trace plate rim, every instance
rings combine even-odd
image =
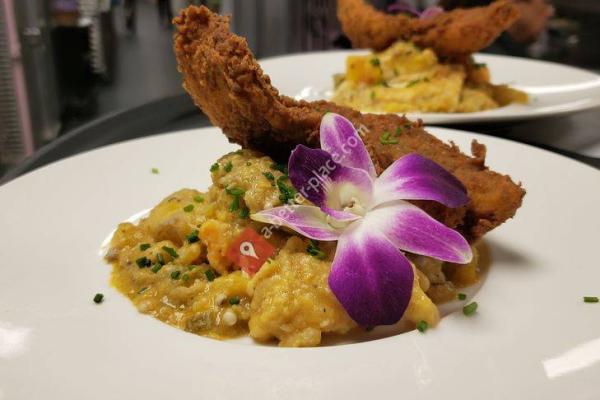
[[[260,394],[264,398],[281,398],[281,394],[287,394],[289,399],[306,398],[309,392],[312,398],[341,398],[356,398],[374,394],[382,396],[401,392],[397,384],[409,382],[411,386],[405,388],[407,393],[420,394],[423,399],[438,398],[431,393],[449,389],[451,393],[457,393],[455,387],[444,387],[444,378],[434,373],[440,368],[453,366],[445,359],[436,358],[435,353],[445,345],[444,338],[453,339],[453,330],[460,329],[465,341],[473,338],[472,321],[459,317],[452,318],[449,324],[422,336],[415,331],[410,333],[353,345],[305,349],[267,348],[260,346],[236,346],[203,338],[199,339],[195,336],[164,325],[149,318],[139,318],[137,311],[123,295],[114,304],[107,304],[108,308],[93,309],[106,321],[111,320],[114,307],[126,307],[128,316],[135,316],[135,322],[126,327],[134,326],[132,334],[148,334],[151,345],[156,338],[164,339],[165,332],[169,332],[167,339],[177,339],[165,345],[164,352],[159,354],[169,355],[170,360],[165,360],[165,368],[175,368],[179,365],[195,365],[199,358],[221,355],[226,358],[219,363],[225,363],[234,356],[236,363],[230,367],[232,371],[241,373],[246,368],[261,368],[269,372],[270,367],[265,364],[268,360],[281,360],[281,372],[293,378],[299,377],[298,382],[293,379],[282,381],[279,386],[268,380],[251,381],[246,379],[241,381],[255,386],[239,387],[235,385],[225,386],[227,382],[217,381],[211,391],[216,394],[219,389],[222,397],[233,397],[243,393]],[[446,142],[465,133],[485,144],[490,148],[496,143],[509,145],[508,150],[516,146],[552,159],[556,156],[581,164],[596,172],[593,176],[598,177],[599,171],[562,155],[527,144],[483,134],[449,128],[431,127],[430,133]],[[193,134],[195,142],[202,143],[202,133],[218,133],[220,129],[213,127],[177,131],[111,144],[58,161],[47,166],[56,168],[55,164],[89,156],[91,153],[110,152],[111,147],[132,146],[137,142],[166,141],[168,135],[178,134],[187,144]],[[484,348],[478,346],[482,343],[488,343],[490,339],[481,337],[474,340],[472,349],[465,348],[463,371],[468,371],[468,362],[484,354]],[[477,324],[486,324],[491,319],[498,320],[506,317],[506,310],[494,309],[489,313],[484,310],[477,320]],[[139,379],[147,379],[147,375],[140,374],[156,372],[151,365],[146,367],[144,363],[153,359],[144,357],[139,362],[140,371],[132,371],[132,383]],[[104,375],[90,374],[83,383],[95,382],[110,390],[110,384],[105,384]],[[44,173],[44,167],[14,180],[23,183],[29,175]],[[134,355],[139,351],[146,349],[136,343],[131,343],[134,349],[125,353]],[[377,386],[378,392],[374,393],[357,386],[366,382],[370,388]],[[407,375],[397,376],[393,381],[389,371],[406,371]],[[485,390],[486,381],[472,383],[476,389]],[[198,395],[200,388],[186,386],[187,394],[194,392]],[[472,395],[467,394],[462,397],[457,395],[449,398],[472,399],[479,398]],[[367,370],[357,360],[364,362],[369,372],[367,377],[358,374]],[[327,374],[328,383],[319,379],[319,373]],[[415,363],[415,369],[411,375],[410,368],[401,365]],[[0,188],[0,202],[3,202],[6,189]],[[186,384],[174,375],[170,377],[178,384]],[[537,393],[530,387],[526,387],[527,391],[532,397]],[[346,366],[343,370],[329,370],[329,367]],[[63,384],[70,390],[73,383],[64,380]],[[348,384],[348,378],[356,376],[355,384]],[[314,370],[302,371],[298,366],[315,368]],[[161,397],[162,392],[158,391],[149,397]],[[440,138],[438,132],[448,133],[447,137]],[[484,299],[499,294],[485,293]],[[489,372],[489,366],[482,364],[481,369]],[[146,332],[141,328],[151,327],[153,332]],[[213,155],[218,150],[207,150],[207,154]],[[406,360],[394,358],[398,355],[406,357]],[[0,373],[0,390],[4,389]],[[462,149],[466,149],[461,139],[459,144]],[[483,289],[488,288],[492,282],[488,281]],[[102,398],[91,393],[90,398]],[[225,141],[223,135],[219,134],[220,141]],[[380,372],[386,380],[378,378]],[[0,372],[5,368],[0,362]],[[111,323],[118,324],[118,317]],[[198,377],[198,382],[202,383],[202,377]],[[551,383],[543,389],[549,390]],[[498,171],[502,173],[515,173],[506,171]],[[449,351],[460,350],[451,347]],[[166,351],[176,353],[175,357]],[[170,193],[165,189],[163,195]],[[475,335],[482,333],[477,329]],[[47,398],[53,398],[50,392]],[[501,294],[496,303],[501,301]],[[496,347],[495,352],[502,350]],[[278,389],[273,391],[274,384]],[[18,190],[26,190],[21,186]],[[597,365],[593,371],[599,370]],[[205,373],[213,376],[210,371]],[[213,162],[211,157],[207,162]],[[12,382],[10,388],[15,388]],[[262,355],[262,359],[256,359]]]

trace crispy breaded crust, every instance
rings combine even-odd
[[[325,101],[310,102],[298,101],[281,95],[271,85],[269,77],[264,74],[244,40],[229,31],[229,19],[212,13],[207,8],[191,6],[186,9],[174,21],[177,28],[174,45],[180,71],[183,75],[184,87],[213,124],[221,128],[230,140],[243,146],[261,151],[276,158],[288,155],[290,150],[298,144],[305,144],[314,147],[319,147],[319,125],[324,112],[336,112],[351,120],[358,127],[362,127],[364,141],[379,173],[402,155],[416,152],[437,162],[453,173],[466,186],[471,202],[463,208],[450,209],[434,202],[419,202],[420,206],[437,219],[452,227],[457,227],[471,242],[513,216],[520,205],[525,192],[507,176],[491,171],[484,165],[485,146],[473,143],[473,157],[462,154],[456,146],[444,143],[426,132],[420,122],[412,123],[402,116],[366,114]],[[383,131],[395,132],[397,126],[406,127],[398,138],[398,144],[382,145],[378,139]]]
[[[354,47],[363,48],[371,48],[378,51],[386,48],[398,40],[408,40],[422,47],[432,48],[441,58],[461,59],[490,45],[500,34],[514,23],[519,14],[516,6],[507,0],[499,0],[486,7],[480,7],[465,9],[458,9],[425,19],[410,17],[403,14],[393,15],[378,11],[363,0],[337,0],[337,13],[344,32],[350,39]]]

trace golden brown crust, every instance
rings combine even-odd
[[[470,240],[474,240],[513,216],[520,205],[525,191],[508,177],[489,170],[484,166],[485,146],[474,143],[472,158],[462,154],[456,146],[446,144],[426,132],[420,122],[412,123],[404,117],[392,114],[386,115],[362,114],[357,111],[325,101],[310,102],[296,101],[280,94],[271,85],[269,77],[264,74],[249,49],[245,40],[229,32],[228,18],[214,14],[204,7],[190,6],[176,20],[175,51],[185,87],[195,102],[216,126],[220,127],[231,141],[266,153],[274,157],[289,154],[289,150],[300,143],[315,147],[319,146],[319,124],[324,112],[335,112],[345,116],[361,129],[365,143],[379,173],[402,155],[416,152],[437,162],[456,175],[467,188],[471,200],[469,205],[458,209],[449,209],[433,202],[418,202],[426,211],[449,226],[458,227]],[[383,131],[395,132],[398,126],[405,128],[398,138],[398,144],[382,145],[379,139]]]
[[[408,40],[420,46],[434,49],[437,55],[443,58],[462,59],[488,46],[505,30],[513,24],[518,16],[517,7],[508,0],[499,0],[486,7],[480,7],[465,9],[458,9],[425,19],[413,18],[403,14],[393,15],[378,11],[363,0],[337,0],[338,9],[337,13],[344,32],[350,39],[355,47],[383,50],[399,39]]]

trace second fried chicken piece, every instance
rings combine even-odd
[[[402,155],[416,152],[437,162],[453,173],[467,188],[470,204],[458,209],[449,209],[435,202],[418,202],[423,209],[448,226],[457,227],[469,240],[474,240],[513,216],[521,204],[524,191],[507,176],[491,171],[484,165],[485,146],[474,143],[473,148],[474,158],[462,154],[456,146],[446,144],[426,132],[420,123],[412,123],[402,116],[365,114],[324,101],[311,102],[297,101],[281,95],[271,85],[269,77],[265,75],[248,48],[246,41],[229,31],[229,19],[212,13],[207,8],[190,6],[176,20],[175,51],[186,89],[196,103],[216,126],[220,127],[230,140],[243,146],[261,151],[274,157],[285,157],[295,145],[304,144],[314,147],[319,147],[319,127],[322,115],[327,111],[339,113],[352,121],[363,133],[363,138],[379,173]],[[404,129],[396,144],[381,145],[379,138],[384,131],[395,132],[398,126]]]
[[[398,40],[408,40],[422,47],[431,48],[442,58],[461,59],[488,46],[517,19],[518,13],[516,6],[507,0],[499,0],[486,7],[478,7],[466,9],[458,9],[424,19],[414,18],[403,14],[393,15],[378,11],[363,0],[337,0],[338,16],[344,32],[350,39],[354,47],[371,48],[378,51],[386,48]]]

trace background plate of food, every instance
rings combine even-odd
[[[238,150],[215,128],[170,134],[114,145],[55,163],[0,187],[0,218],[2,222],[0,300],[0,392],[5,399],[65,399],[75,394],[86,399],[127,398],[161,399],[171,395],[189,398],[232,398],[242,396],[270,399],[390,397],[401,393],[407,397],[477,399],[484,393],[495,393],[502,398],[588,399],[600,396],[594,377],[599,374],[598,341],[598,304],[584,302],[583,296],[599,296],[596,249],[600,226],[596,205],[600,202],[599,174],[596,170],[552,153],[504,140],[446,129],[430,128],[431,133],[444,141],[453,140],[466,152],[474,138],[487,145],[489,167],[518,178],[529,191],[514,220],[485,236],[492,260],[487,279],[476,294],[460,303],[457,311],[441,319],[438,327],[338,346],[292,349],[264,345],[246,338],[230,341],[221,341],[180,330],[137,311],[128,298],[110,283],[111,268],[105,261],[101,243],[112,234],[118,223],[159,204],[161,200],[184,188],[205,192],[211,183],[211,166],[223,155]],[[173,289],[187,286],[193,280],[173,279],[169,269],[163,278]],[[199,207],[193,196],[175,205],[179,215],[189,215],[183,208],[189,204]],[[165,308],[185,294],[175,292],[161,300]],[[475,301],[480,305],[475,312],[465,316],[461,307]],[[206,281],[204,271],[195,271],[194,279]],[[97,292],[105,296],[99,305],[93,301]],[[151,296],[138,290],[131,297]],[[246,166],[234,160],[234,170]],[[140,243],[150,240],[139,236]]]
[[[427,124],[448,124],[523,120],[568,114],[600,106],[600,76],[588,71],[555,63],[498,55],[476,54],[473,58],[471,74],[483,80],[481,84],[465,84],[467,74],[463,66],[446,66],[438,64],[433,53],[413,48],[422,55],[408,60],[418,68],[400,79],[394,77],[393,60],[387,68],[388,57],[357,50],[324,52],[264,59],[261,64],[281,93],[298,99],[309,100],[325,99],[366,112],[398,112],[414,119],[420,118]],[[355,83],[349,83],[347,76],[348,68],[359,71]],[[398,43],[391,51],[413,46],[407,43]],[[382,76],[391,74],[389,83],[382,83]],[[467,112],[463,110],[490,107],[484,110]],[[426,112],[415,112],[414,108],[433,110]],[[454,110],[453,112],[434,112],[441,109]],[[406,70],[414,67],[403,65]],[[493,85],[487,83],[490,76]]]
[[[0,187],[0,216],[3,229],[0,304],[0,397],[25,399],[108,398],[309,398],[420,397],[474,399],[492,391],[502,398],[596,398],[600,393],[590,378],[598,374],[598,273],[595,249],[600,221],[594,210],[599,201],[598,171],[552,153],[500,139],[439,128],[426,131],[421,123],[393,114],[366,114],[325,101],[301,102],[279,94],[262,72],[243,39],[229,32],[228,19],[193,5],[176,18],[175,53],[187,92],[218,128],[184,131],[113,145],[52,164]]]

